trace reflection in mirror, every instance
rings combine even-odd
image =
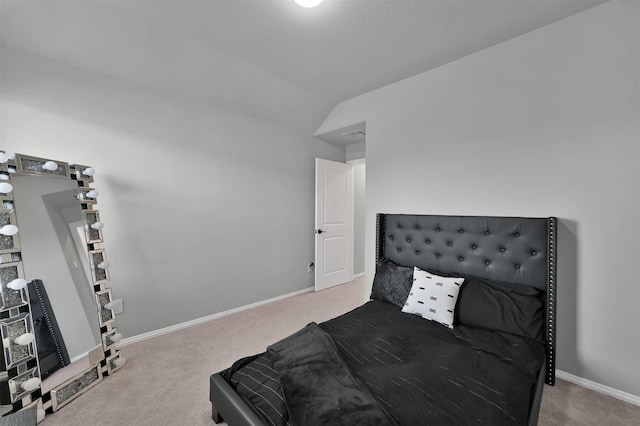
[[[87,355],[90,350],[101,344],[92,280],[87,252],[84,225],[77,184],[72,180],[41,176],[23,175],[12,178],[15,206],[24,262],[24,276],[29,283],[29,290],[36,342],[41,373],[43,392],[49,390],[90,367]],[[50,305],[50,312],[38,312],[41,304]],[[73,364],[66,372],[57,370]]]

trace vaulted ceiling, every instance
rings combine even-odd
[[[1,0],[0,5],[2,56],[11,61],[5,53],[18,50],[173,95],[189,97],[221,107],[313,131],[335,104],[341,101],[431,69],[593,7],[603,1],[592,0],[326,0],[314,9],[301,8],[291,0],[105,0],[38,0]]]

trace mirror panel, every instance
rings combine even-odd
[[[0,266],[0,281],[2,288],[0,299],[0,311],[5,311],[13,309],[17,309],[28,304],[28,300],[25,289],[15,291],[9,287],[9,284],[19,279],[24,279],[20,262],[3,263]]]
[[[111,289],[106,287],[110,278],[106,253],[99,245],[104,241],[99,213],[95,208],[98,194],[92,186],[94,170],[89,167],[18,154],[10,156],[0,151],[0,215],[0,331],[2,335],[0,382],[0,415],[17,411],[28,405],[37,405],[47,412],[53,412],[121,367],[124,362],[116,346],[121,337],[114,327],[115,313],[107,304],[112,301]]]
[[[71,401],[75,398],[100,382],[103,376],[98,365],[65,384],[56,389],[51,392],[52,407],[54,411]]]
[[[8,368],[12,368],[24,362],[34,359],[36,355],[33,341],[26,344],[20,344],[16,341],[21,336],[32,332],[31,322],[29,320],[28,314],[24,313],[9,320],[0,323],[0,329],[2,336],[6,363]]]
[[[10,253],[16,251],[20,249],[19,239],[15,238],[15,236],[7,235],[0,234],[0,253]],[[2,208],[0,211],[0,229],[8,225],[12,225],[16,226],[16,221],[15,212],[13,208],[9,209]]]

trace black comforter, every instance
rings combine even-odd
[[[372,301],[349,313],[319,325],[312,324],[294,335],[270,347],[266,353],[240,361],[224,374],[240,394],[265,420],[266,424],[290,424],[295,425],[336,424],[462,425],[480,423],[495,425],[526,424],[533,390],[544,358],[544,345],[527,338],[460,326],[452,330],[419,317],[401,312],[398,307],[381,301]]]

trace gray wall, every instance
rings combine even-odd
[[[125,298],[125,313],[118,316],[117,326],[126,338],[313,286],[313,275],[307,271],[307,264],[314,259],[314,157],[345,162],[345,150],[310,136],[308,132],[254,116],[245,115],[191,99],[149,91],[144,87],[82,70],[3,46],[2,51],[1,149],[88,165],[96,168],[95,186],[100,193],[97,206],[101,213],[114,298]]]
[[[640,220],[640,130],[639,27],[640,2],[610,2],[420,75],[346,101],[336,107],[316,134],[367,121],[367,205],[366,280],[370,284],[374,274],[375,218],[376,212],[441,214],[559,216],[558,369],[636,395],[640,395],[640,343],[638,303],[640,299]]]
[[[364,142],[359,142],[350,144],[346,146],[346,157],[347,161],[354,160],[366,159],[366,142],[362,141]]]

